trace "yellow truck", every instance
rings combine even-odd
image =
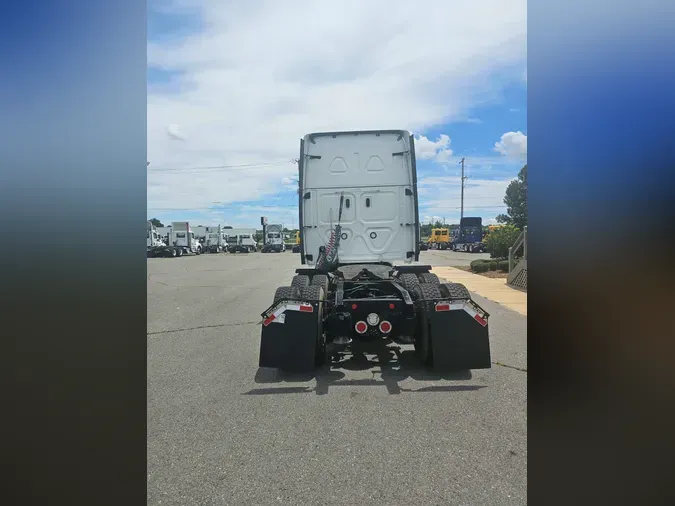
[[[298,231],[296,231],[295,236],[295,242],[292,248],[292,252],[295,253],[299,253],[300,251],[300,232]]]
[[[500,224],[501,225],[488,225],[487,230],[483,237],[483,240],[484,242],[488,235],[495,230],[500,228],[504,226]]]
[[[428,243],[430,249],[439,249],[443,250],[448,249],[450,241],[450,236],[448,228],[433,228]]]

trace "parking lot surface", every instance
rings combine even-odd
[[[279,504],[310,505],[356,504],[493,505],[526,505],[526,382],[527,378],[526,317],[476,295],[474,299],[489,312],[493,368],[476,372],[444,377],[425,370],[417,363],[410,345],[377,355],[366,353],[358,360],[344,360],[309,377],[286,376],[272,370],[258,368],[260,313],[271,304],[276,287],[288,284],[300,262],[299,255],[288,252],[279,254],[218,254],[179,258],[148,259],[148,505],[256,505]],[[436,265],[464,265],[481,256],[443,251],[421,253],[421,262]]]

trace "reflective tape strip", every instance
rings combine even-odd
[[[459,310],[464,309],[465,305],[464,301],[453,301],[447,302],[443,301],[436,304],[435,309],[438,313],[440,311],[444,311]]]
[[[487,320],[481,315],[471,307],[465,304],[464,310],[473,318],[480,324],[484,327],[487,325]]]
[[[313,306],[310,304],[302,303],[300,304],[284,304],[280,306],[269,316],[263,321],[263,326],[268,326],[271,322],[284,323],[285,319],[281,318],[287,309],[291,311],[308,312],[313,312]]]
[[[473,318],[480,324],[484,327],[487,325],[487,320],[471,306],[467,304],[462,301],[456,302],[452,301],[448,302],[442,301],[436,304],[435,309],[438,312],[442,312],[454,310],[463,310]]]

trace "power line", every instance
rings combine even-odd
[[[251,207],[255,208],[272,209],[279,208],[288,209],[287,214],[293,208],[297,206],[297,204],[285,205],[268,205],[246,204],[231,204],[231,205],[208,207],[182,208],[147,208],[147,211],[214,211],[225,210],[234,208]],[[461,209],[461,206],[439,206],[431,205],[427,206],[421,203],[420,208],[439,209]],[[502,205],[496,205],[494,206],[468,206],[467,209],[498,209],[505,208],[508,206]]]
[[[287,165],[291,165],[293,161],[287,160],[281,160],[276,162],[258,163],[251,164],[229,165],[207,166],[179,167],[170,167],[148,168],[148,173],[175,172],[187,172],[199,170],[223,170],[249,168],[258,168]]]
[[[451,206],[439,206],[431,205],[425,206],[424,204],[420,204],[420,208],[441,209],[461,209],[461,206],[449,207]],[[498,209],[505,208],[508,206],[502,205],[496,205],[494,206],[467,206],[467,209]]]
[[[285,208],[291,208],[296,206],[296,204],[288,205],[268,205],[246,204],[233,204],[233,205],[206,207],[184,208],[147,208],[148,211],[216,211],[229,209],[236,208],[244,208],[248,207],[259,208]]]

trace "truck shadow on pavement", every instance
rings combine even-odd
[[[417,388],[411,388],[398,384],[407,379],[422,381],[467,381],[473,378],[470,370],[447,373],[439,373],[426,369],[420,362],[413,350],[403,350],[399,347],[374,346],[374,347],[353,348],[350,353],[334,350],[330,363],[309,374],[296,374],[286,373],[276,369],[259,368],[254,379],[257,384],[274,384],[305,383],[315,380],[316,386],[305,385],[301,386],[281,386],[252,389],[242,395],[272,395],[279,394],[312,393],[319,395],[326,395],[331,387],[358,386],[384,386],[390,395],[397,395],[403,392],[450,392],[473,391],[485,388],[485,385],[464,385],[460,384],[434,385]],[[371,371],[372,378],[348,379],[347,373],[358,371]],[[352,397],[356,396],[357,392],[352,392]]]

